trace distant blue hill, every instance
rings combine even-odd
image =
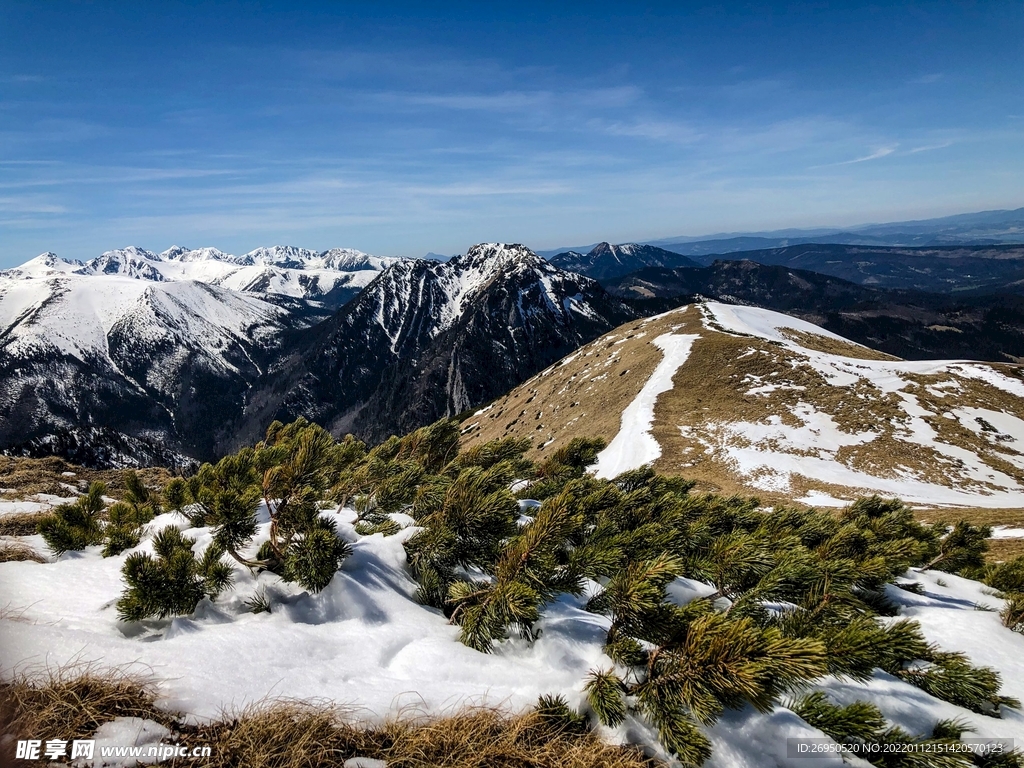
[[[993,210],[920,220],[860,225],[838,228],[786,229],[754,232],[719,233],[697,237],[684,235],[642,242],[684,255],[697,257],[815,243],[876,246],[926,247],[960,245],[981,246],[1024,243],[1024,207],[1012,210]],[[549,257],[569,251],[584,253],[592,251],[594,244],[537,251],[541,255]]]

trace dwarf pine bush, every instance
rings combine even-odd
[[[1024,594],[1019,593],[1010,596],[1007,601],[1006,605],[1000,613],[1001,620],[1006,627],[1012,630],[1020,633],[1024,633]]]
[[[822,692],[817,691],[789,704],[790,708],[809,724],[825,733],[838,743],[862,748],[856,754],[869,758],[871,763],[881,768],[972,768],[975,764],[969,751],[958,744],[967,727],[956,721],[938,721],[930,734],[916,736],[898,727],[887,724],[879,709],[874,705],[860,701],[844,706],[833,705]],[[908,749],[905,745],[913,745],[913,749]]]
[[[49,548],[58,556],[66,552],[82,550],[89,546],[101,543],[103,539],[103,532],[99,516],[105,505],[103,498],[107,487],[101,482],[93,482],[89,487],[88,492],[72,503],[58,505],[51,513],[40,520],[37,529]]]
[[[112,505],[107,511],[108,523],[104,530],[105,544],[103,552],[104,557],[121,554],[124,550],[137,546],[140,540],[142,527],[161,512],[158,495],[145,486],[136,472],[129,470],[124,473],[125,491],[123,500]]]
[[[205,463],[194,478],[173,482],[165,495],[195,525],[209,526],[213,534],[213,545],[240,564],[257,572],[267,570],[317,593],[327,586],[351,549],[337,534],[333,522],[320,516],[321,505],[342,471],[363,455],[362,447],[352,440],[339,444],[326,431],[301,419],[287,426],[275,421],[268,429],[263,442],[222,459],[215,465]],[[250,552],[259,524],[256,513],[262,507],[269,517],[268,537],[254,554]]]
[[[486,653],[511,636],[535,640],[544,606],[562,595],[588,596],[585,609],[608,618],[604,649],[615,667],[594,669],[583,684],[590,716],[611,727],[633,715],[657,729],[664,746],[686,764],[699,765],[710,755],[711,744],[701,731],[729,709],[749,706],[768,712],[786,695],[827,674],[863,682],[881,669],[933,695],[992,717],[1018,702],[999,695],[999,675],[927,644],[916,622],[879,619],[899,613],[886,590],[910,568],[934,567],[956,573],[978,569],[985,548],[983,527],[921,525],[899,500],[864,498],[841,512],[780,508],[765,513],[756,499],[693,494],[693,482],[658,475],[647,466],[604,481],[587,472],[604,443],[579,437],[537,464],[526,457],[528,440],[505,438],[460,451],[458,423],[444,420],[369,448],[350,436],[337,442],[323,429],[301,421],[271,425],[264,440],[169,484],[162,497],[198,527],[208,526],[214,543],[200,556],[193,552],[191,540],[167,529],[154,540],[155,556],[131,555],[124,567],[127,589],[118,608],[127,619],[190,613],[204,597],[214,598],[230,581],[228,558],[256,573],[266,570],[315,592],[326,588],[350,550],[320,509],[325,499],[355,511],[358,535],[394,535],[411,519],[417,528],[402,543],[421,603],[442,610],[467,646]],[[872,708],[838,708],[812,697],[798,707],[809,721],[836,737],[895,741],[917,738],[886,725]],[[561,699],[544,699],[538,715],[571,730],[582,721]],[[984,571],[995,588],[1018,589],[1018,566]],[[682,602],[673,589],[681,578],[707,585],[707,596]],[[1011,600],[1003,621],[1024,623],[1024,610]],[[253,611],[271,609],[263,591],[247,603]]]
[[[123,572],[128,587],[117,603],[118,617],[125,621],[139,621],[148,617],[164,618],[169,615],[183,615],[192,613],[204,597],[214,598],[231,583],[231,568],[221,560],[223,549],[216,544],[209,546],[201,558],[195,558],[192,548],[196,541],[185,536],[175,527],[167,526],[152,539],[155,556],[142,552],[131,553],[126,559]]]
[[[103,497],[108,490],[103,482],[93,482],[86,493],[70,504],[61,504],[39,522],[38,530],[50,548],[58,555],[68,551],[81,550],[88,546],[103,544],[102,555],[107,558],[139,544],[142,526],[161,511],[157,493],[145,486],[138,474],[128,469],[123,476],[125,486],[124,499],[105,509],[106,520],[102,520],[105,504]]]

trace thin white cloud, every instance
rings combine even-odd
[[[594,119],[588,121],[587,126],[612,136],[620,136],[642,138],[688,144],[695,142],[704,137],[701,133],[685,122],[653,118],[624,121],[613,121]]]
[[[896,151],[898,145],[882,147],[867,155],[857,158],[836,163],[833,165],[845,165],[865,162],[885,157],[892,154]]]
[[[953,145],[953,141],[947,141],[942,143],[920,146],[908,150],[908,154],[912,154],[922,152],[946,148]]]

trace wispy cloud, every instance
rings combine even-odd
[[[17,196],[19,197],[0,197],[0,212],[28,214],[60,214],[67,213],[68,209],[64,206],[34,197]]]
[[[396,91],[386,91],[362,94],[380,102],[404,106],[426,106],[452,110],[506,113],[537,109],[577,109],[581,108],[608,109],[622,108],[637,101],[641,94],[638,88],[631,86],[600,88],[517,90],[506,90],[494,92],[483,92],[471,90],[448,92]]]
[[[907,151],[908,154],[912,154],[946,148],[953,145],[952,140],[939,143],[920,146],[912,148]]]
[[[686,144],[690,144],[701,139],[703,134],[687,122],[653,117],[627,120],[611,120],[594,118],[587,121],[586,125],[592,129],[610,136],[631,137]]]
[[[202,179],[218,176],[225,176],[239,173],[234,169],[157,168],[106,167],[80,166],[59,162],[39,161],[38,164],[57,169],[58,173],[51,175],[35,175],[18,180],[0,182],[0,189],[14,190],[44,187],[63,187],[88,185],[150,183],[154,182]],[[2,164],[15,164],[19,161],[6,161]]]
[[[881,147],[866,155],[856,158],[835,163],[831,165],[848,165],[870,161],[882,158],[893,154],[899,145],[893,145],[891,146]]]

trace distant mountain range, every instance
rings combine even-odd
[[[952,246],[917,248],[890,246],[868,246],[833,244],[809,244],[723,254],[712,258],[702,256],[691,258],[654,246],[633,243],[616,245],[601,242],[586,254],[570,251],[551,256],[551,262],[561,268],[579,272],[603,281],[610,280],[647,268],[693,268],[721,260],[741,260],[811,271],[874,287],[947,293],[984,292],[1024,293],[1024,245],[968,246]]]
[[[720,233],[697,237],[681,236],[643,241],[648,244],[688,256],[707,256],[812,243],[827,243],[855,245],[897,246],[992,245],[1010,243],[1024,243],[1024,207],[1012,210],[993,210],[928,219],[880,224],[867,224],[835,228],[787,229],[769,231]],[[587,252],[594,246],[588,245],[538,251],[542,255],[549,257],[566,251]]]
[[[88,262],[71,262],[48,253],[0,274],[0,449],[33,455],[55,452],[87,464],[157,463],[182,466],[196,459],[211,459],[259,436],[271,420],[306,416],[338,433],[351,432],[370,442],[479,407],[619,324],[675,307],[699,296],[786,311],[867,345],[904,358],[958,357],[1018,362],[1024,358],[1024,246],[889,247],[806,245],[727,255],[707,265],[655,245],[600,243],[586,253],[564,252],[547,261],[520,244],[483,243],[447,261],[383,259],[344,248],[320,252],[279,245],[235,257],[214,249],[173,248],[159,254],[132,247],[108,252]]]
[[[1024,295],[1004,294],[980,295],[949,294],[875,288],[815,272],[778,265],[763,265],[752,261],[720,260],[707,267],[673,269],[649,268],[603,283],[610,292],[632,302],[645,302],[644,315],[667,310],[702,297],[777,310],[808,321],[867,346],[906,359],[956,358],[1013,362],[1024,362]]]
[[[653,246],[633,243],[614,245],[605,242],[594,246],[587,254],[571,251],[556,254],[550,258],[550,262],[559,268],[587,275],[599,280],[614,278],[648,267],[698,267],[699,263],[677,253]]]
[[[108,252],[87,264],[68,262],[48,253],[0,276],[0,448],[35,455],[51,450],[89,462],[158,460],[165,465],[212,458],[263,431],[270,419],[306,416],[373,441],[468,408],[501,393],[573,349],[636,314],[590,278],[558,269],[520,245],[483,244],[447,262],[384,260],[341,249],[320,253],[279,246],[233,258],[214,250],[173,249],[160,255],[134,248]],[[366,279],[369,286],[334,316],[326,299]]]
[[[111,274],[71,273],[28,279],[0,279],[0,446],[7,447],[42,437],[90,427],[105,427],[138,439],[154,441],[185,455],[204,457],[212,455],[228,416],[240,410],[248,386],[284,347],[290,333],[318,322],[325,314],[312,312],[304,301],[283,296],[275,303],[249,294],[195,281],[161,281]]]
[[[0,271],[0,279],[41,278],[56,275],[73,274],[86,276],[117,275],[152,282],[194,281],[273,299],[279,296],[317,301],[329,309],[340,307],[385,268],[401,259],[390,257],[376,257],[352,249],[338,248],[320,252],[289,246],[260,248],[241,256],[234,256],[209,247],[194,250],[177,246],[158,254],[133,246],[109,251],[87,262],[65,260],[52,253],[45,253],[16,268]]]
[[[869,246],[830,244],[807,244],[729,254],[723,254],[721,258],[738,258],[768,265],[777,265],[814,271],[838,277],[864,285],[900,289],[946,292],[1013,290],[1012,286],[1024,280],[1024,245],[921,247],[923,248]]]

